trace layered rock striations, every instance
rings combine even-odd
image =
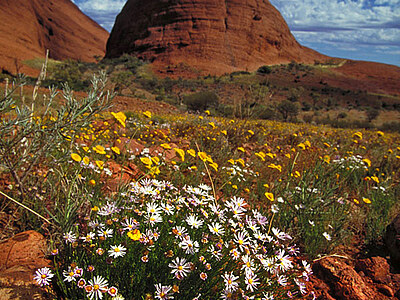
[[[284,63],[292,61],[312,63],[316,60],[325,60],[326,57],[308,48],[302,46],[295,40],[282,16],[267,0],[129,0],[117,18],[107,44],[106,57],[117,57],[125,53],[131,54],[150,61],[161,62],[169,64],[185,63],[213,73],[221,73],[236,70],[253,70],[262,65]]]
[[[21,64],[22,60],[31,59],[37,57],[44,57],[47,49],[49,49],[50,57],[59,60],[71,58],[72,59],[86,61],[95,61],[96,56],[104,57],[106,42],[109,36],[108,32],[95,22],[80,11],[78,7],[69,0],[0,0],[0,67],[11,72],[15,72],[16,64]]]

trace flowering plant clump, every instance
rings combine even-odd
[[[165,181],[145,179],[138,182],[131,183],[128,190],[118,193],[117,197],[100,206],[98,210],[83,224],[78,225],[76,230],[64,234],[65,245],[54,258],[54,267],[55,280],[51,283],[55,289],[61,291],[64,297],[75,299],[111,299],[192,299],[283,299],[307,296],[306,282],[312,272],[308,263],[297,258],[299,252],[295,245],[291,244],[291,237],[270,224],[267,218],[257,210],[252,210],[242,197],[234,197],[224,200],[217,200],[210,194],[211,188],[203,184],[198,187],[186,186],[180,189]],[[42,286],[49,284],[51,277],[49,269],[37,273],[36,281]]]

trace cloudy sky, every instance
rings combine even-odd
[[[281,12],[296,38],[301,44],[312,48],[326,55],[361,60],[369,60],[392,64],[400,66],[400,0],[269,0],[273,5]],[[80,8],[86,14],[103,26],[106,30],[111,31],[115,18],[127,0],[73,0]]]

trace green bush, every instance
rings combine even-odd
[[[195,111],[203,111],[210,107],[215,107],[219,104],[219,99],[217,95],[213,92],[207,91],[202,91],[204,92],[200,92],[184,96],[184,103],[187,105],[188,109]]]
[[[258,68],[257,73],[262,74],[270,74],[272,72],[272,68],[270,66],[264,65],[265,66],[260,66],[262,67]]]

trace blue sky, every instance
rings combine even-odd
[[[296,38],[302,45],[307,46],[329,56],[340,57],[359,60],[365,60],[381,62],[400,66],[400,0],[269,0],[282,14]],[[80,8],[86,14],[96,21],[107,30],[111,31],[115,18],[127,0],[73,0]]]

